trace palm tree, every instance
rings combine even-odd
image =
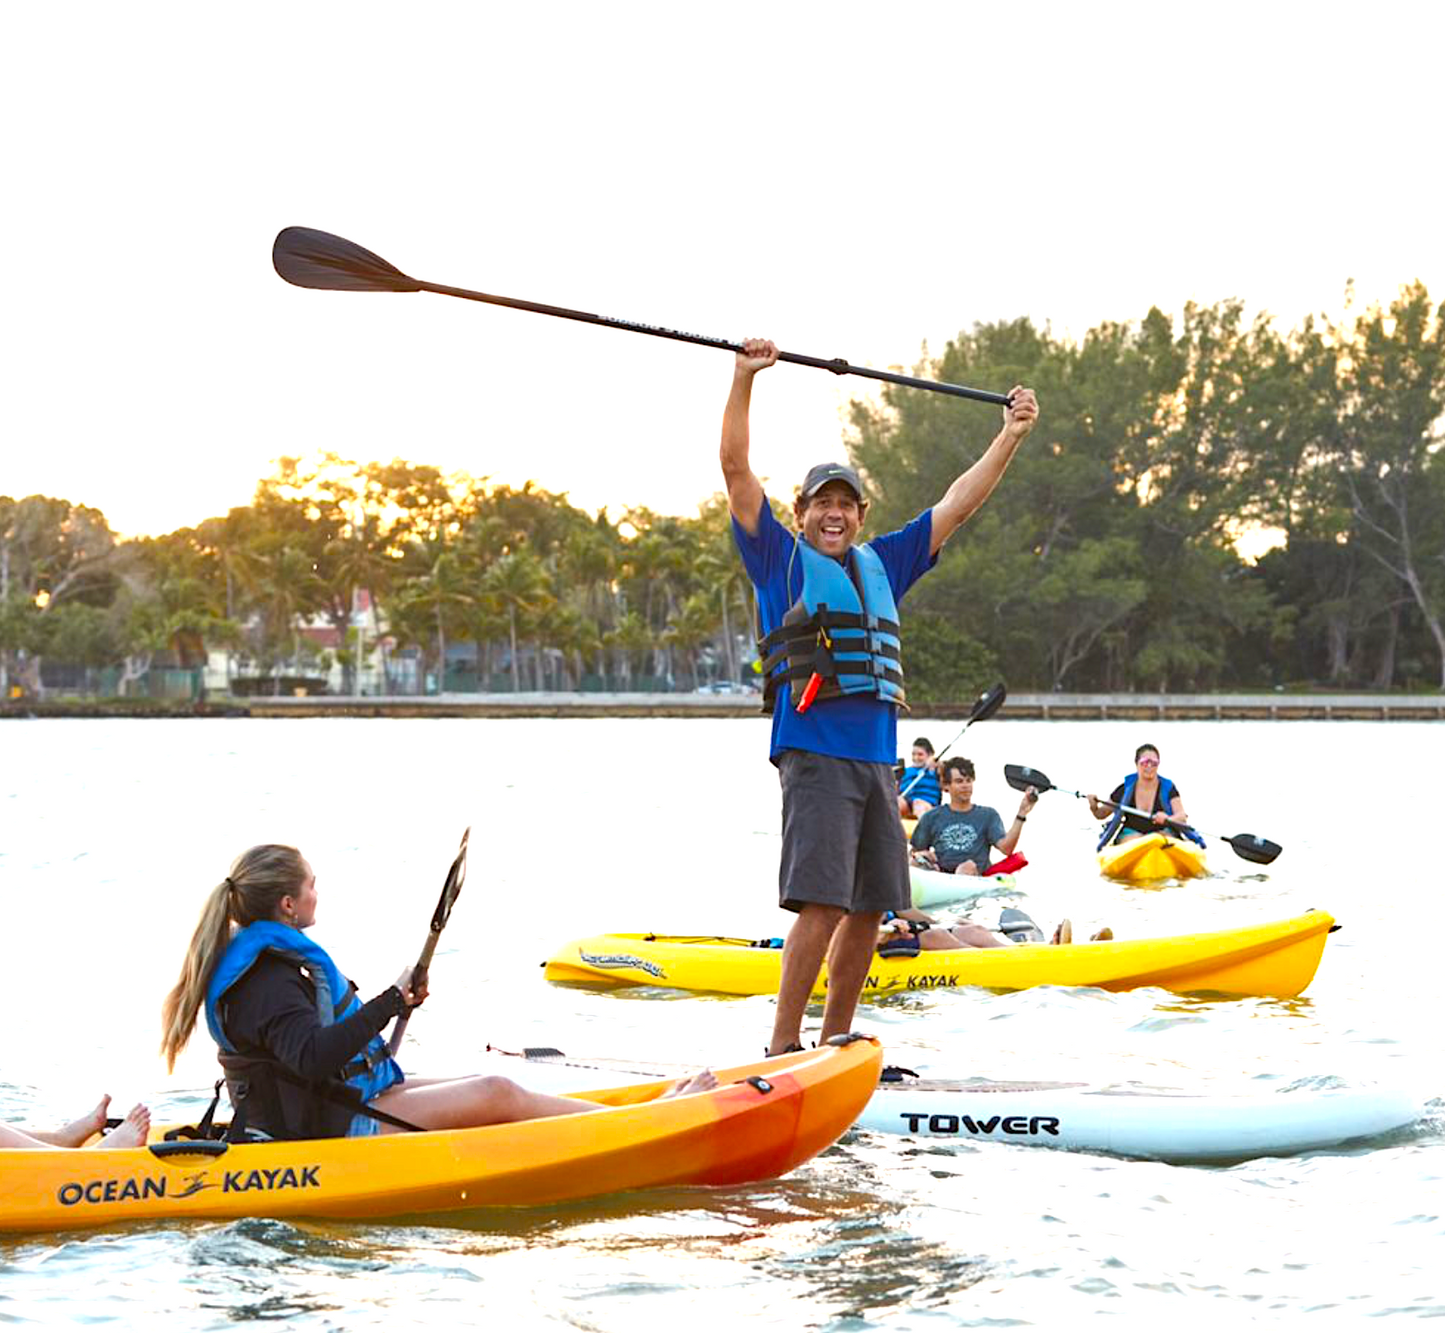
[[[713,635],[717,627],[717,617],[712,596],[699,592],[688,598],[674,614],[664,635],[664,640],[680,650],[688,661],[693,688],[698,685],[697,649]]]
[[[507,616],[511,654],[511,670],[514,693],[520,693],[521,687],[519,666],[517,622],[519,613],[525,617],[539,610],[550,600],[545,569],[527,547],[500,556],[487,570],[482,582],[482,594]]]
[[[323,604],[325,589],[311,557],[303,550],[287,545],[268,555],[256,557],[258,566],[258,590],[269,641],[276,646],[289,637],[293,665],[300,661],[300,622],[317,612]],[[280,693],[279,654],[272,657],[274,693]]]
[[[402,599],[413,613],[426,613],[434,629],[437,654],[438,692],[445,691],[447,626],[463,620],[470,612],[474,601],[475,576],[460,553],[440,543],[416,543],[412,554],[425,562],[423,573],[408,580],[402,592]]]

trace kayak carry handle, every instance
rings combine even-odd
[[[201,1156],[216,1157],[223,1155],[231,1145],[225,1141],[211,1140],[181,1140],[147,1145],[151,1153],[158,1158],[163,1159],[175,1156],[197,1155]]]

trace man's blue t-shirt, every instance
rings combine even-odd
[[[787,687],[780,687],[775,695],[770,755],[775,763],[782,750],[797,749],[843,758],[892,764],[896,753],[897,707],[872,695],[849,695],[816,702],[805,714],[796,713]],[[763,635],[775,630],[802,593],[803,573],[801,557],[793,560],[795,536],[778,522],[764,496],[754,538],[733,518],[733,533],[747,572],[756,588]],[[880,559],[890,583],[895,603],[901,603],[905,593],[937,560],[929,551],[932,535],[931,510],[926,511],[899,530],[879,536],[868,543]],[[906,688],[906,631],[904,649]]]

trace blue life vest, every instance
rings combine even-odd
[[[900,655],[900,630],[897,607],[884,564],[869,545],[850,547],[848,566],[819,552],[800,537],[795,539],[795,552],[802,562],[803,581],[799,599],[784,617],[781,625],[758,641],[761,669],[766,678],[763,709],[769,713],[778,687],[786,681],[796,706],[815,672],[822,680],[816,700],[868,693],[896,706],[905,704]]]
[[[208,1029],[224,1055],[238,1053],[224,1029],[225,994],[245,976],[263,953],[273,954],[302,970],[315,988],[318,1019],[325,1026],[344,1019],[362,1007],[353,985],[343,977],[328,953],[299,930],[276,921],[260,921],[245,927],[234,936],[215,970],[207,989],[205,1011]],[[366,1102],[405,1078],[379,1033],[371,1039],[361,1053],[336,1074]]]
[[[1124,818],[1124,812],[1116,807],[1101,836],[1096,849],[1101,851],[1115,836]],[[1167,813],[1172,805],[1175,789],[1174,784],[1161,774],[1158,778],[1160,800]],[[1206,847],[1205,840],[1194,829],[1171,823],[1163,830],[1175,835],[1181,835],[1202,847]],[[1125,778],[1120,804],[1133,805],[1138,776],[1137,771]]]

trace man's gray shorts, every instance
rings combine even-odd
[[[897,804],[897,785],[891,765],[838,758],[790,748],[778,757],[783,809],[779,897],[782,908],[797,912],[806,904],[825,904],[853,912],[901,911],[911,906],[907,850]]]

